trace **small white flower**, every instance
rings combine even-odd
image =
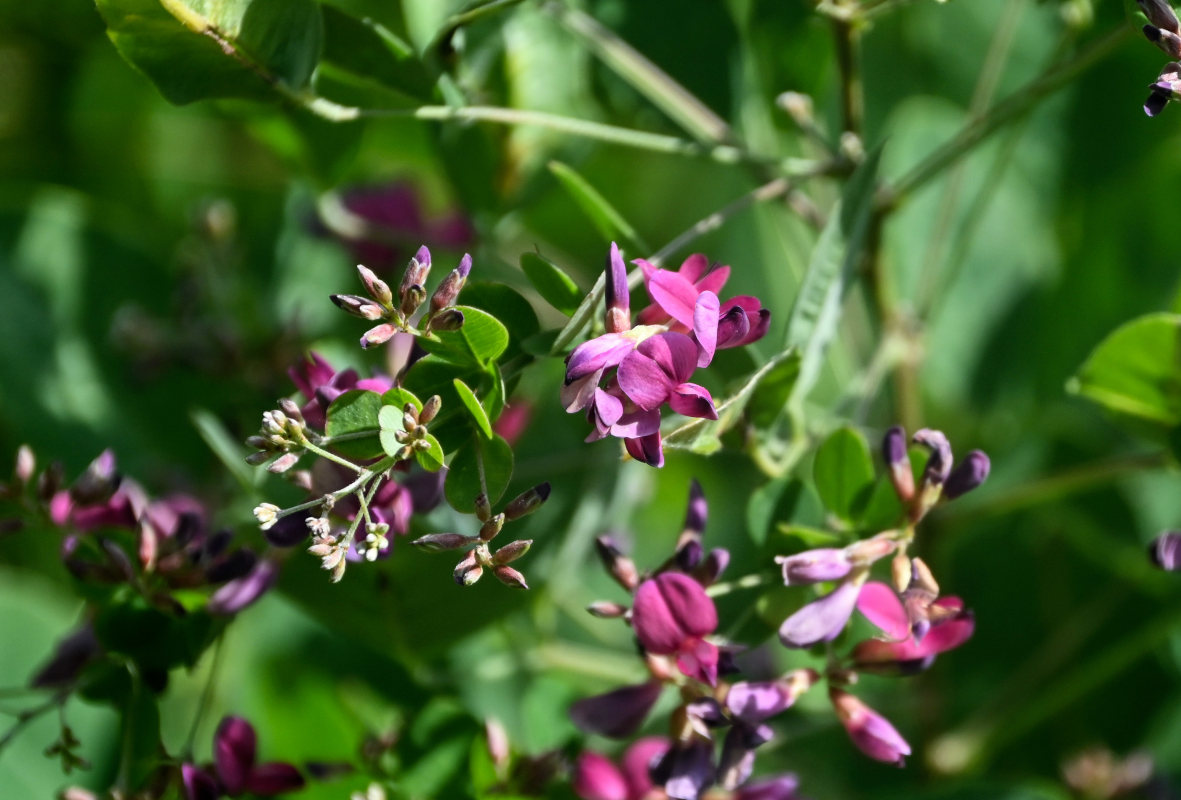
[[[265,531],[271,528],[279,518],[278,515],[281,510],[278,506],[270,503],[263,503],[253,509],[253,514],[260,525],[260,528]]]

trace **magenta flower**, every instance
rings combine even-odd
[[[214,800],[225,795],[236,797],[244,793],[269,796],[300,789],[306,782],[295,766],[280,762],[256,764],[256,735],[252,724],[239,717],[229,716],[222,720],[214,737],[214,767],[204,769],[188,763],[182,765],[182,778],[187,800]]]
[[[573,785],[575,793],[584,800],[644,800],[654,788],[650,773],[651,765],[669,750],[670,742],[662,737],[647,737],[639,740],[629,747],[618,766],[603,755],[590,751],[584,752],[579,758],[575,770]]]
[[[712,685],[716,684],[719,652],[717,646],[702,638],[715,631],[718,623],[717,612],[711,599],[707,596],[699,583],[687,576],[677,573],[663,573],[640,584],[636,591],[632,614],[632,623],[639,641],[647,652],[657,655],[675,655],[678,668],[687,676]]]
[[[822,642],[832,641],[844,630],[855,608],[892,638],[903,638],[909,634],[909,625],[905,610],[897,595],[890,587],[878,582],[864,583],[864,572],[860,580],[855,578],[843,581],[830,593],[804,606],[788,618],[779,628],[779,636],[785,646],[793,648],[806,648]]]
[[[974,618],[970,611],[964,610],[962,601],[956,597],[946,597],[933,601],[932,608],[942,613],[931,615],[933,619],[921,637],[917,631],[895,641],[872,639],[861,642],[853,649],[852,659],[855,669],[884,673],[913,674],[928,668],[938,654],[956,648],[968,640],[974,632]]]
[[[1167,571],[1176,571],[1181,568],[1181,532],[1173,531],[1166,531],[1158,536],[1149,546],[1149,555],[1152,562],[1158,567]]]
[[[856,746],[864,753],[873,759],[901,767],[911,752],[910,746],[889,721],[854,696],[837,688],[830,688],[830,698],[839,720]]]

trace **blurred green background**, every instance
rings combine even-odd
[[[1054,798],[1067,796],[1060,765],[1088,746],[1151,753],[1161,774],[1181,773],[1181,586],[1149,566],[1143,548],[1160,529],[1181,524],[1181,492],[1156,443],[1134,436],[1063,387],[1098,342],[1117,325],[1149,311],[1180,310],[1174,206],[1181,181],[1181,111],[1145,118],[1142,97],[1165,57],[1137,36],[1132,4],[1006,0],[917,1],[876,18],[864,36],[866,146],[884,143],[883,176],[901,177],[978,111],[1115,29],[1128,31],[1112,53],[925,186],[884,227],[881,255],[888,291],[916,332],[915,392],[887,379],[854,419],[873,440],[896,421],[945,429],[957,449],[984,448],[994,464],[989,484],[926,522],[918,546],[947,592],[963,596],[978,616],[974,640],[905,684],[866,678],[864,695],[912,741],[917,754],[903,772],[875,764],[853,750],[820,696],[809,697],[760,756],[759,771],[798,770],[809,797]],[[501,280],[528,292],[517,258],[535,246],[590,288],[609,244],[545,166],[553,158],[572,165],[620,211],[652,250],[762,182],[755,169],[604,144],[539,129],[384,119],[332,124],[276,102],[226,101],[173,106],[114,49],[91,2],[0,0],[0,458],[24,443],[74,476],[105,446],[152,492],[193,491],[218,509],[219,521],[253,537],[249,508],[261,498],[243,492],[199,436],[189,414],[208,409],[239,440],[290,386],[284,371],[307,346],[365,368],[383,368],[383,354],[354,347],[361,328],[326,302],[328,293],[356,290],[353,254],[314,223],[321,193],[404,181],[430,221],[458,210],[472,221],[473,280]],[[594,535],[620,530],[642,566],[662,562],[677,536],[690,477],[698,477],[712,505],[706,543],[732,548],[734,575],[767,567],[776,541],[759,545],[746,522],[749,496],[766,480],[740,452],[705,458],[672,452],[663,471],[617,462],[613,445],[580,446],[585,424],[557,407],[558,363],[541,366],[519,388],[535,411],[518,453],[514,488],[551,480],[554,497],[516,532],[538,540],[524,567],[534,588],[524,599],[486,581],[462,592],[449,581],[450,563],[404,548],[379,571],[331,588],[309,558],[295,558],[280,588],[231,626],[197,748],[203,757],[222,713],[245,714],[258,726],[265,759],[353,761],[363,737],[432,703],[466,721],[453,737],[426,728],[397,751],[408,766],[430,762],[405,784],[412,796],[462,795],[478,717],[501,718],[519,752],[579,747],[564,711],[571,701],[641,675],[624,627],[585,615],[587,601],[624,598],[589,559]],[[821,124],[836,127],[838,78],[829,23],[798,0],[603,0],[582,6],[724,117],[753,149],[785,155],[816,155],[774,100],[786,90],[812,94]],[[434,0],[333,0],[323,5],[376,19],[427,51],[428,69],[474,103],[534,109],[681,136],[675,124],[532,1],[477,19],[441,47],[430,40],[454,6]],[[0,684],[19,687],[82,611],[56,559],[56,533],[32,530],[0,537]],[[772,354],[817,234],[777,202],[741,212],[671,260],[699,251],[734,267],[728,292],[757,294],[775,317],[761,353]],[[0,797],[44,797],[69,782],[103,787],[115,770],[117,719],[109,709],[71,702],[68,713],[94,769],[67,778],[43,755],[55,723],[35,724],[0,753]],[[854,292],[809,414],[820,428],[851,412],[846,392],[862,377],[879,335],[864,295]],[[165,744],[177,749],[188,731],[211,658],[190,675],[176,673],[163,702]],[[327,64],[320,77],[341,96],[406,105],[378,68],[366,84]],[[447,268],[460,256],[407,228],[396,266],[423,242]],[[308,797],[340,797],[366,782],[358,776],[313,787]],[[805,187],[823,209],[837,196],[838,183],[820,178]],[[735,594],[721,604],[724,621],[742,618],[754,598]],[[504,603],[491,624],[469,625],[466,607]],[[397,617],[419,590],[426,618]],[[718,368],[739,375],[750,363],[727,353]],[[422,530],[466,524],[439,511]],[[561,321],[537,302],[545,325]]]

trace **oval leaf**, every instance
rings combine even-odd
[[[458,511],[465,513],[474,513],[476,497],[483,491],[480,480],[479,465],[482,460],[488,503],[495,503],[503,494],[508,485],[513,469],[513,453],[507,442],[499,435],[487,440],[475,436],[456,452],[449,467],[444,487],[446,497],[449,504]]]
[[[567,316],[571,316],[579,306],[583,296],[576,283],[560,268],[537,253],[526,252],[520,256],[520,265],[527,278],[542,298],[553,307]]]
[[[342,437],[346,440],[332,443],[333,449],[353,458],[370,458],[380,455],[382,450],[378,435],[380,430],[379,415],[382,409],[382,396],[375,392],[363,390],[350,390],[337,397],[327,409],[325,432],[331,438]]]
[[[479,400],[471,389],[459,378],[454,378],[453,383],[460,399],[471,415],[481,433],[489,440],[494,436],[489,419]]]
[[[435,332],[436,340],[420,336],[417,341],[426,351],[454,364],[483,366],[501,355],[508,346],[509,336],[507,328],[493,316],[479,309],[467,306],[456,306],[464,314],[464,324],[459,330]]]
[[[842,427],[833,432],[820,447],[815,458],[813,474],[817,490],[826,507],[841,519],[852,522],[857,519],[864,508],[874,483],[874,470],[867,443],[861,434],[849,427]]]

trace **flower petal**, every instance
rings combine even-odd
[[[881,582],[868,582],[863,587],[857,601],[857,608],[872,623],[882,630],[891,640],[900,641],[910,637],[910,623],[903,604],[892,588]]]
[[[617,374],[620,387],[630,400],[642,409],[651,411],[662,405],[668,397],[673,384],[665,370],[652,358],[637,351],[627,355],[621,363]]]
[[[718,670],[719,651],[717,646],[702,639],[691,639],[682,643],[677,660],[677,666],[684,675],[712,686],[716,685]]]
[[[275,562],[265,559],[260,561],[250,573],[243,577],[230,581],[218,589],[209,599],[206,605],[206,610],[213,615],[230,615],[238,613],[253,603],[273,585],[278,577],[278,566]]]
[[[560,400],[567,413],[573,413],[585,408],[592,403],[604,370],[600,369],[563,385],[560,391]]]
[[[565,383],[569,384],[581,377],[620,363],[623,358],[635,348],[634,340],[618,333],[606,333],[577,346],[568,358]]]
[[[852,569],[852,564],[845,550],[840,548],[817,548],[789,556],[780,556],[775,559],[782,566],[784,582],[787,586],[812,584],[818,582],[840,580],[847,576]]]
[[[623,415],[623,404],[620,399],[601,389],[596,388],[594,396],[594,406],[595,414],[603,427],[609,428],[621,419]]]
[[[186,800],[217,800],[222,796],[215,778],[205,771],[188,762],[181,765],[182,782],[184,787]]]
[[[629,800],[630,795],[629,788],[623,774],[608,758],[592,751],[586,751],[579,756],[573,779],[573,791],[584,800]]]
[[[658,736],[640,738],[626,750],[621,762],[621,769],[628,786],[628,798],[645,798],[654,786],[650,774],[652,765],[668,751],[670,744],[668,739]]]
[[[830,696],[839,719],[856,746],[873,759],[902,766],[906,756],[910,755],[912,749],[890,722],[852,695],[837,689],[831,689]]]
[[[249,776],[246,786],[247,791],[257,795],[268,796],[299,789],[305,785],[305,780],[299,771],[291,764],[277,762],[263,764],[256,767]]]
[[[719,321],[719,301],[717,295],[710,291],[703,291],[697,298],[694,308],[692,327],[699,349],[697,367],[703,367],[708,366],[714,355],[717,344]]]
[[[648,411],[639,410],[627,413],[622,415],[616,424],[611,426],[610,433],[617,437],[627,439],[635,439],[657,434],[660,427],[661,415],[659,409]]]
[[[215,735],[214,746],[214,757],[218,776],[227,793],[233,795],[239,794],[245,787],[250,774],[254,767],[256,756],[256,735],[253,726],[242,717],[228,716],[221,721]]]
[[[799,782],[794,774],[785,774],[773,778],[756,781],[745,785],[737,790],[733,796],[733,800],[796,800]]]
[[[653,467],[659,468],[664,465],[661,435],[658,431],[651,434],[637,438],[630,438],[624,439],[625,448],[632,458]]]
[[[633,607],[632,620],[636,634],[645,649],[655,654],[670,654],[679,650],[686,640],[711,633],[717,628],[717,613],[712,601],[697,582],[687,576],[677,573],[664,573],[642,583],[637,590]]]
[[[677,273],[659,269],[651,273],[647,285],[647,290],[653,301],[663,309],[671,318],[688,327],[693,327],[693,312],[699,292],[693,284]]]
[[[697,348],[692,339],[682,333],[666,332],[645,339],[637,348],[638,352],[651,358],[664,370],[675,384],[687,381],[696,368]]]
[[[779,628],[779,637],[785,646],[795,648],[806,648],[818,643],[835,639],[844,628],[854,609],[861,587],[853,581],[845,581],[829,594],[804,606],[787,619]]]
[[[714,420],[718,418],[712,397],[706,388],[692,383],[682,383],[673,388],[668,399],[669,406],[672,410],[685,416]]]
[[[627,686],[575,702],[570,709],[570,717],[577,727],[586,732],[594,733],[613,738],[626,738],[638,729],[661,694],[663,684],[657,680],[651,680],[643,684]]]

